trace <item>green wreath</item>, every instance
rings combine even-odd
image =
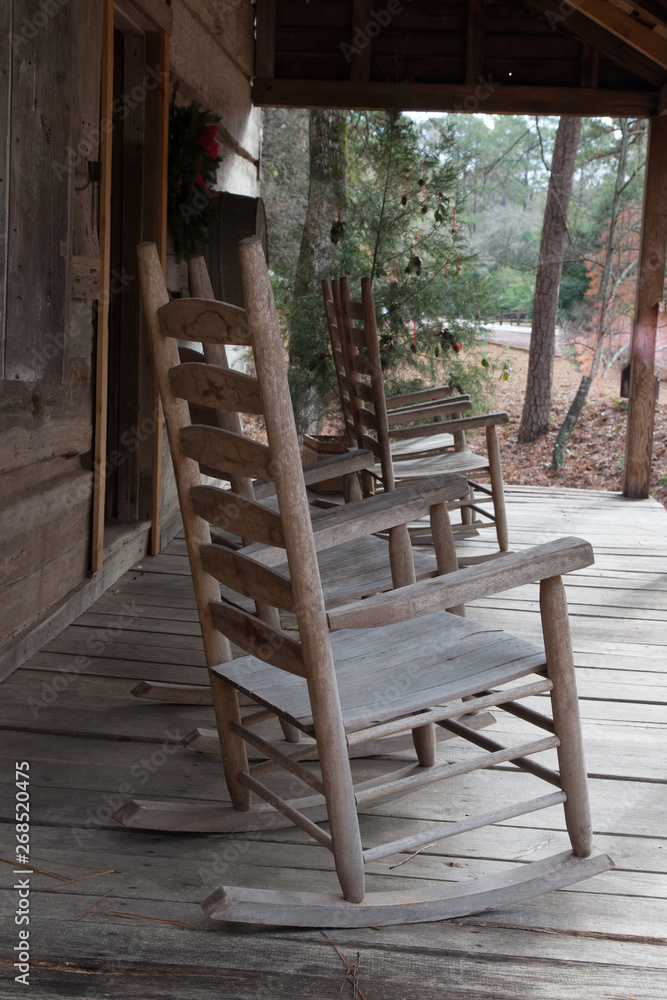
[[[218,217],[218,192],[211,190],[221,158],[218,154],[218,144],[215,140],[219,120],[210,110],[202,108],[199,102],[195,101],[186,106],[177,107],[175,103],[177,89],[175,87],[170,106],[168,165],[167,221],[172,235],[177,263],[199,253]]]

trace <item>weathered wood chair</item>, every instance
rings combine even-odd
[[[352,300],[347,279],[342,277],[339,281],[321,283],[348,443],[374,451],[379,464],[369,473],[361,472],[364,496],[374,489],[373,478],[387,491],[398,484],[449,472],[461,473],[469,480],[469,497],[454,503],[461,511],[461,523],[453,525],[455,533],[463,536],[476,533],[479,528],[490,525],[495,527],[500,552],[508,551],[508,533],[497,427],[508,422],[508,414],[504,412],[463,416],[472,407],[468,396],[423,401],[419,393],[413,404],[388,407],[385,395],[374,304],[370,279],[363,278],[361,302]],[[485,427],[488,457],[476,454],[467,447],[466,431]],[[431,541],[422,531],[415,530],[416,541]],[[489,477],[489,485],[477,481],[480,475]]]
[[[388,554],[385,543],[372,537],[355,541],[354,560],[362,558],[366,564],[363,578],[356,572],[355,596],[363,596],[414,580],[416,576],[435,575],[434,560],[422,552],[410,558],[396,536],[406,537],[405,526],[393,530]],[[333,475],[342,474],[345,499],[349,502],[362,498],[357,474],[375,464],[374,453],[352,445],[347,455],[340,455],[304,469],[304,481],[308,487]],[[212,705],[212,697],[209,685],[183,685],[143,680],[130,691],[134,697],[154,702],[197,705]],[[200,472],[207,477],[229,479],[233,492],[249,500],[268,500],[275,495],[275,484],[252,479],[220,468],[213,468],[201,461]],[[238,434],[243,432],[240,412],[226,411],[203,400],[188,403],[192,423],[221,427]],[[327,578],[333,577],[325,590],[326,603],[339,603],[345,599],[346,588],[340,573],[332,574],[330,565],[334,557],[344,563],[344,557],[335,543],[335,533],[317,532],[318,551],[332,546],[336,551],[323,559],[323,569]],[[202,351],[179,345],[179,359],[182,364],[208,362],[228,370],[229,364],[225,343],[198,344]],[[213,300],[214,294],[205,260],[200,256],[189,260],[190,290],[194,298]],[[185,742],[189,749],[210,751],[218,748],[217,734],[207,729],[199,729],[187,736]],[[238,534],[233,517],[226,521],[224,534],[212,532],[212,540],[234,547],[238,547],[229,534]],[[245,322],[245,313],[237,309],[236,316]],[[463,496],[463,482],[457,484],[458,495]],[[272,611],[272,621],[276,625],[278,610]],[[321,518],[323,512],[314,510],[311,515]]]
[[[349,385],[348,362],[340,330],[344,325],[340,317],[340,282],[323,280],[321,284],[333,363],[339,392],[345,437],[348,447],[357,447],[357,436],[358,426],[355,422],[354,397]],[[472,407],[469,395],[454,395],[450,386],[442,385],[393,396],[385,396],[385,407],[391,414],[391,423],[410,422],[414,419],[429,419],[438,424],[443,424],[446,413],[451,416],[458,416]],[[390,450],[393,459],[398,461],[422,454],[451,451],[459,439],[440,427],[433,427],[427,439],[390,440]],[[334,288],[337,296],[334,302]]]
[[[227,305],[163,299],[158,323],[149,323],[208,660],[225,774],[232,805],[132,801],[115,814],[125,826],[183,831],[230,832],[297,824],[332,854],[342,894],[230,888],[217,889],[203,904],[208,915],[221,920],[309,926],[360,926],[438,919],[509,903],[580,880],[610,866],[607,857],[593,848],[572,657],[562,573],[592,564],[591,545],[577,538],[561,539],[487,565],[454,572],[332,610],[325,610],[316,556],[315,530],[311,521],[287,385],[284,357],[267,269],[258,240],[246,240],[240,248],[249,327],[239,323]],[[475,881],[365,894],[364,864],[448,836],[563,803],[572,850]],[[427,832],[363,850],[357,811],[427,787],[433,782],[507,763],[556,789],[523,802],[495,800],[489,813],[443,822]],[[544,646],[469,622],[447,610],[471,600],[539,579]],[[180,366],[175,340],[186,330],[207,342],[252,342],[258,380],[210,366]],[[412,732],[417,760],[402,769],[354,785],[348,750],[392,734]],[[213,392],[224,407],[256,405],[264,415],[268,446],[223,429],[191,425],[186,400],[199,402]],[[199,485],[198,463],[204,458],[244,474],[275,481],[279,514],[229,492]],[[417,494],[407,489],[345,506],[326,515],[327,529],[349,537],[378,527],[377,502],[389,504],[398,518],[416,503]],[[501,708],[542,731],[539,738],[504,747],[466,726],[465,713],[491,707]],[[320,775],[299,763],[308,750],[280,750],[252,730],[268,711],[317,741]],[[209,544],[209,524],[227,518],[232,505],[238,508],[245,535],[262,544],[236,552]],[[298,624],[298,639],[286,635],[240,605],[248,599],[292,611]],[[430,509],[434,532],[453,546],[446,509],[447,492],[442,483],[420,499]],[[435,760],[434,723],[476,749],[454,763]],[[313,792],[302,799],[284,799],[259,778],[280,766]],[[154,249],[145,245],[139,249],[142,281],[159,295],[164,283]],[[522,699],[540,693],[550,695],[553,720],[520,703]],[[237,693],[248,694],[267,710],[241,721]],[[557,748],[560,773],[532,760],[537,754]],[[246,745],[263,750],[270,760],[249,768]],[[220,600],[219,579],[239,593],[236,601]],[[231,660],[229,640],[238,643],[249,655]],[[251,551],[276,554],[262,564],[251,558]],[[290,575],[271,569],[286,555]],[[265,802],[252,804],[252,792]],[[317,824],[328,819],[328,832]]]

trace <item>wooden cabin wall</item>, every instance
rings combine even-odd
[[[8,216],[0,221],[0,232],[7,270],[0,283],[6,291],[6,306],[1,310],[5,368],[0,391],[0,646],[44,614],[84,581],[88,570],[89,528],[91,493],[92,400],[91,385],[94,306],[99,268],[95,213],[96,183],[89,181],[88,162],[97,160],[95,132],[99,118],[100,64],[90,53],[100,51],[101,3],[93,0],[61,6],[49,17],[36,17],[37,6],[18,0],[4,0],[0,19],[13,18],[11,44],[0,44],[0,104],[11,109],[8,120],[0,121],[0,133],[9,132],[9,163],[0,164],[3,190],[8,186]]]
[[[172,0],[174,18],[170,50],[172,84],[178,82],[178,103],[189,103],[195,99],[221,117],[218,138],[222,160],[216,183],[217,190],[253,197],[259,196],[259,166],[261,131],[261,110],[251,107],[251,78],[254,71],[254,5],[248,0]],[[178,504],[166,433],[163,437],[162,490],[162,520],[167,530],[177,511]],[[171,253],[168,263],[168,284],[171,292],[188,295],[187,264],[177,266]]]
[[[98,594],[115,579],[113,566],[90,579],[96,301],[99,290],[99,156],[102,23],[102,0],[67,0],[49,18],[29,0],[2,0],[0,7],[0,189],[9,195],[0,199],[0,363],[5,362],[0,394],[0,674],[15,667],[34,647],[37,623],[61,621],[84,593]],[[253,66],[254,8],[249,0],[172,0],[174,19],[170,48],[171,83],[178,81],[180,101],[198,100],[220,116],[221,165],[217,186],[221,191],[257,196],[261,113],[252,108],[250,83]],[[178,520],[178,504],[165,436],[161,477],[163,539],[168,541]]]

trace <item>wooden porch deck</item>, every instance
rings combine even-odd
[[[2,685],[4,820],[13,815],[14,761],[30,761],[32,862],[46,874],[31,874],[30,997],[91,997],[267,1000],[353,996],[341,958],[321,931],[262,930],[251,934],[212,923],[198,903],[221,883],[302,888],[305,868],[313,888],[335,887],[329,856],[297,829],[236,837],[151,834],[122,830],[110,815],[129,796],[215,800],[224,792],[217,758],[185,751],[177,742],[195,727],[212,725],[211,708],[164,706],[136,701],[128,693],[139,678],[199,683],[204,660],[183,543],[177,539],[166,552],[131,571],[99,602]],[[521,904],[452,921],[403,927],[326,932],[352,963],[360,952],[359,985],[366,1000],[598,1000],[663,1000],[667,995],[667,676],[667,511],[654,501],[631,501],[603,492],[513,487],[506,489],[513,549],[573,533],[592,541],[598,563],[567,580],[597,843],[616,861],[616,869],[580,885]],[[371,866],[369,882],[377,890],[398,877],[406,887],[423,879],[471,878],[520,858],[529,861],[566,846],[560,814],[552,809],[447,841],[407,861],[393,857]],[[442,814],[444,794],[427,791],[369,812],[363,819],[364,839],[371,841],[379,824],[395,838]],[[539,629],[535,590],[527,588],[471,605],[469,617],[526,635]],[[3,924],[1,998],[23,995],[11,969],[18,928],[8,919]],[[18,904],[11,864],[3,865],[2,913],[12,917]],[[474,809],[484,795],[485,775],[476,774],[469,789],[463,777],[455,790]],[[474,553],[488,543],[478,538],[461,548]],[[13,829],[3,856],[13,859]]]

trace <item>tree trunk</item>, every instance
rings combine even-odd
[[[321,432],[323,382],[326,378],[326,359],[328,348],[328,336],[322,303],[320,284],[322,278],[334,278],[335,263],[341,249],[331,239],[332,225],[343,212],[345,205],[347,157],[346,143],[347,113],[335,110],[310,111],[309,120],[309,185],[308,202],[294,284],[291,308],[289,341],[290,385],[298,432],[317,433]]]
[[[543,226],[536,279],[527,384],[518,438],[519,442],[531,442],[548,432],[555,347],[555,329],[564,245],[571,192],[582,123],[580,118],[561,116],[555,142]]]
[[[313,291],[313,280],[325,277],[334,277],[329,273],[336,256],[335,247],[330,238],[332,224],[344,208],[346,189],[346,112],[333,110],[310,111],[309,139],[310,177],[308,204],[295,280],[294,293],[295,299]]]
[[[565,460],[565,449],[585,404],[592,382],[599,372],[602,360],[606,322],[608,308],[613,297],[612,282],[613,258],[616,240],[616,231],[621,205],[623,191],[626,186],[626,174],[630,134],[628,119],[620,119],[620,127],[622,135],[613,197],[611,209],[609,229],[606,242],[603,269],[598,293],[600,306],[596,330],[596,342],[589,375],[582,377],[578,390],[561,427],[553,449],[552,464],[555,469],[561,469]]]

